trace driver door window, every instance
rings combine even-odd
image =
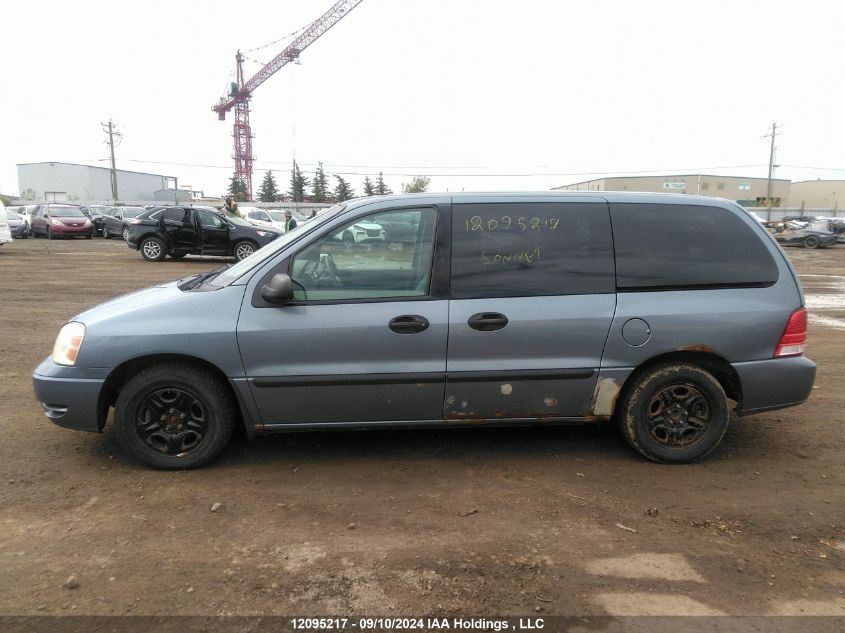
[[[437,214],[433,207],[384,212],[358,218],[322,237],[297,254],[291,263],[290,272],[296,299],[307,301],[348,301],[396,297],[403,298],[428,296],[432,264],[433,245]],[[403,241],[390,239],[384,225],[395,223],[398,219],[405,223],[412,219],[416,230]]]
[[[214,214],[203,209],[197,209],[196,212],[200,225],[204,228],[219,228],[223,227],[223,221]]]

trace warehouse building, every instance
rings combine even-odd
[[[843,208],[845,201],[845,180],[818,180],[799,181],[792,183],[789,201],[791,207],[814,209],[828,209],[835,210]]]
[[[605,177],[557,187],[556,190],[579,191],[631,191],[701,195],[719,197],[753,206],[766,204],[767,188],[767,178],[755,178],[698,174],[679,175]],[[788,202],[790,194],[790,181],[786,179],[772,179],[772,206],[778,207]]]
[[[39,162],[17,164],[19,190],[22,197],[45,202],[61,202],[84,203],[107,202],[112,201],[111,172],[109,168],[61,162]],[[176,203],[191,202],[191,191],[178,188],[177,178],[173,176],[122,170],[116,170],[118,201],[130,202],[160,201]]]

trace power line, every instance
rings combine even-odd
[[[765,166],[765,164],[746,164],[744,165],[731,165],[658,169],[638,170],[571,172],[520,172],[498,173],[425,173],[431,177],[552,177],[575,176],[605,176],[675,172],[703,170],[748,168]],[[231,169],[231,165],[218,165],[134,159],[123,159],[123,160],[137,163],[220,169]],[[421,174],[408,172],[387,172],[382,168],[374,166],[359,166],[371,168],[375,171],[330,171],[343,175],[376,175],[380,170],[387,176],[415,176]],[[290,165],[289,161],[259,161],[265,165]],[[324,167],[343,167],[343,165],[324,163]],[[440,169],[450,169],[450,167],[441,165]],[[266,171],[272,168],[258,168],[259,170]],[[298,163],[303,166],[311,163]],[[420,167],[421,170],[429,167]],[[315,173],[310,170],[306,173]]]

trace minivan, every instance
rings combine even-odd
[[[631,447],[652,461],[680,463],[701,459],[719,444],[731,418],[796,405],[807,400],[815,377],[815,364],[805,357],[806,323],[803,294],[795,271],[775,239],[741,207],[722,199],[666,194],[549,192],[541,193],[421,194],[364,198],[342,203],[234,264],[123,296],[77,315],[60,330],[53,352],[34,372],[34,391],[48,418],[62,427],[102,432],[111,407],[117,436],[126,453],[155,468],[178,469],[205,465],[223,450],[237,424],[251,437],[277,431],[466,425],[578,424],[614,420]],[[390,226],[398,222],[416,227],[413,239],[347,245],[343,233],[359,223]]]

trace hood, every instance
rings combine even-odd
[[[8,225],[11,227],[19,226],[25,222],[19,218],[15,219],[11,219],[7,220]]]
[[[48,218],[52,220],[57,220],[67,224],[72,224],[76,223],[83,224],[89,219],[84,216],[70,216],[52,215]]]
[[[158,285],[120,296],[116,298],[96,306],[77,315],[71,320],[83,323],[87,326],[102,320],[119,318],[141,307],[152,307],[173,299],[184,294],[176,285],[182,280],[178,280]]]

